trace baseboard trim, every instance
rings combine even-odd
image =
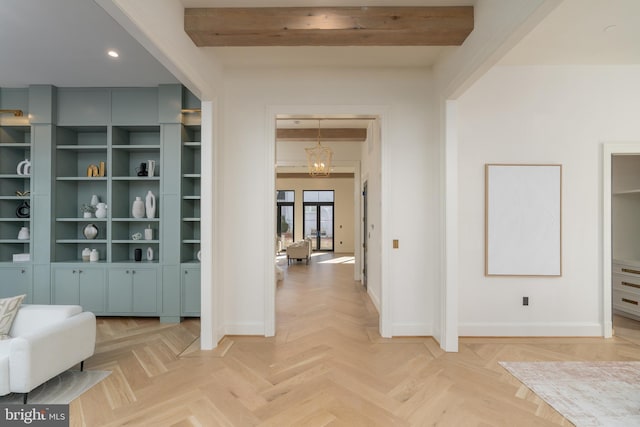
[[[429,324],[415,323],[394,323],[392,326],[392,336],[433,336],[433,325]]]
[[[265,336],[265,327],[264,323],[260,323],[256,322],[257,323],[233,324],[229,324],[225,325],[224,330],[225,331],[224,335],[246,335]]]
[[[378,296],[369,288],[367,288],[367,293],[369,296],[372,302],[378,313],[379,315],[381,311],[380,306],[380,300]]]
[[[583,322],[569,322],[565,323],[460,323],[458,333],[460,337],[469,336],[478,336],[485,337],[489,336],[502,337],[599,337],[603,336],[603,325],[597,323]]]

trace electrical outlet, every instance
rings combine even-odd
[[[529,304],[529,298],[528,296],[524,296],[522,299],[522,305],[524,306],[528,306]]]

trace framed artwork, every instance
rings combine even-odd
[[[562,238],[561,234],[562,204],[562,166],[551,164],[485,164],[485,276],[562,276]]]

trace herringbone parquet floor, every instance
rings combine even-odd
[[[198,351],[199,320],[191,319],[176,325],[160,324],[157,319],[103,318],[98,320],[98,341],[96,355],[87,361],[86,368],[112,370],[111,376],[71,403],[71,426],[361,426],[567,426],[572,425],[500,367],[497,362],[503,360],[640,360],[640,329],[636,323],[617,319],[616,338],[609,340],[597,338],[509,338],[461,338],[459,353],[443,353],[431,338],[404,338],[382,339],[377,332],[378,315],[362,287],[353,281],[353,264],[348,264],[348,257],[324,255],[314,258],[308,266],[302,263],[285,267],[287,277],[277,290],[277,334],[274,338],[232,336],[224,338],[215,352]]]

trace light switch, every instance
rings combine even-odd
[[[393,247],[394,249],[398,249],[399,247],[399,241],[398,239],[394,239],[393,242]]]

